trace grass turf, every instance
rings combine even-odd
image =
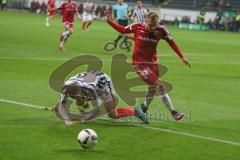
[[[85,124],[69,127],[64,126],[55,116],[52,112],[24,107],[18,105],[0,102],[0,129],[1,133],[0,142],[0,159],[54,159],[130,159],[212,159],[226,159],[237,160],[240,156],[240,147],[213,141],[172,134],[121,123],[101,120],[97,120],[89,124]],[[189,116],[190,108],[192,120],[186,120],[179,122],[153,120],[149,126],[222,139],[240,143],[239,92],[240,88],[239,73],[240,65],[239,61],[240,55],[239,34],[224,32],[208,31],[210,32],[180,30],[169,26],[170,31],[192,64],[191,70],[181,64],[178,58],[169,48],[165,42],[160,42],[159,49],[159,62],[168,68],[168,73],[162,78],[174,85],[174,90],[169,93],[177,109],[184,112]],[[68,59],[81,55],[93,55],[103,59],[104,63],[102,71],[110,74],[111,60],[112,56],[119,53],[126,54],[131,60],[131,54],[118,50],[108,53],[103,50],[103,45],[114,38],[116,34],[105,22],[94,22],[90,32],[80,32],[80,21],[75,22],[75,32],[66,45],[67,51],[63,53],[58,51],[59,35],[64,29],[57,16],[50,27],[45,27],[45,17],[33,14],[12,12],[0,12],[0,89],[0,98],[33,104],[52,107],[57,102],[59,94],[49,88],[48,81],[49,76],[57,67]],[[90,150],[81,149],[76,140],[77,133],[83,128],[92,128],[99,134],[99,142],[96,147]],[[169,114],[157,97],[151,105],[150,112],[155,113],[159,112]],[[121,99],[119,105],[126,105]],[[78,69],[74,72],[82,71]]]

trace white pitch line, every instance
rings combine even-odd
[[[7,60],[25,60],[40,61],[66,61],[71,59],[68,58],[51,58],[37,57],[29,58],[31,57],[0,57],[0,59]]]
[[[23,106],[28,107],[40,109],[46,109],[49,107],[36,105],[24,103],[15,101],[4,99],[0,99],[0,102],[9,103]]]
[[[228,144],[236,146],[240,146],[240,144],[239,142],[235,142],[221,139],[207,136],[203,136],[189,133],[177,131],[166,129],[154,127],[144,125],[129,123],[127,124],[131,125],[144,128],[162,132],[174,134],[187,137],[191,137],[194,138],[207,140],[216,142]],[[9,103],[24,106],[33,108],[42,109],[48,109],[48,107],[44,106],[37,105],[24,103],[11,100],[4,99],[0,99],[0,102]],[[104,120],[108,120],[110,119],[104,118],[100,118]],[[116,122],[115,120],[114,122]],[[124,122],[123,120],[122,122]]]
[[[24,60],[41,61],[67,61],[73,59],[71,58],[55,58],[37,57],[31,57],[33,58],[27,57],[0,57],[0,59],[5,60]],[[231,65],[240,65],[240,62],[234,61],[236,62],[227,61],[223,62],[215,61],[191,61],[192,64],[214,64]],[[180,61],[162,60],[161,57],[172,56],[177,56],[174,54],[160,54],[159,57],[160,57],[159,62],[170,63],[176,64],[180,63]],[[102,58],[100,59],[106,62],[112,62],[112,58]],[[205,56],[203,55],[193,54],[188,54],[191,56]],[[211,56],[206,54],[204,55],[206,56]],[[131,63],[131,61],[127,61],[130,63]],[[237,56],[236,58],[238,58]],[[89,61],[91,61],[90,59]]]
[[[178,135],[190,137],[194,138],[203,139],[207,140],[212,141],[228,144],[239,146],[240,146],[240,143],[238,142],[236,142],[225,140],[212,137],[197,135],[189,133],[176,131],[167,129],[159,128],[155,127],[145,126],[137,124],[132,124],[132,125],[148,129],[164,132],[170,133]]]
[[[64,58],[29,58],[13,57],[0,57],[0,59],[7,60],[24,60],[41,61],[67,61],[72,59]],[[222,62],[210,61],[206,62],[202,61],[192,61],[190,62],[194,65],[195,64],[214,64],[231,65],[240,65],[240,62]],[[161,60],[161,58],[160,58],[159,62],[162,63],[162,62],[167,63],[178,64],[181,62],[179,61],[175,61]],[[106,62],[112,62],[112,59],[110,58],[102,58],[100,59]],[[163,56],[161,57],[165,56],[170,56],[166,54],[164,55],[162,55],[159,57]],[[130,60],[129,63],[131,63]]]

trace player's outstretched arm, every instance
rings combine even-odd
[[[76,9],[76,14],[79,20],[83,19],[82,18],[78,11],[78,8],[76,6],[75,11]]]
[[[69,117],[67,113],[66,108],[67,102],[66,104],[61,102],[60,101],[57,105],[55,110],[61,118],[62,119],[63,119],[65,125],[69,126],[80,123],[79,121],[72,121]]]
[[[191,65],[190,62],[187,60],[182,52],[175,41],[172,39],[168,39],[165,41],[167,41],[169,45],[181,59],[183,63],[189,67],[190,69]]]
[[[121,34],[125,34],[134,33],[134,30],[133,32],[132,27],[128,26],[129,27],[124,27],[113,22],[112,19],[111,12],[109,11],[105,11],[104,14],[106,16],[106,20],[109,25],[117,31],[121,33]]]
[[[100,108],[95,108],[92,110],[85,116],[84,117],[81,121],[83,123],[89,122],[90,121],[97,117],[98,117],[98,116],[100,112]]]
[[[168,31],[166,27],[164,25],[160,25],[160,32],[161,30],[164,35],[164,38],[163,38],[175,52],[181,59],[183,63],[189,67],[190,69],[191,65],[190,62],[186,59],[184,55],[180,49],[177,44],[174,40],[171,35]]]

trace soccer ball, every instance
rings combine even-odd
[[[89,149],[96,145],[97,143],[97,136],[96,132],[91,129],[85,129],[80,132],[79,133],[77,137],[77,139],[81,146],[85,149]]]

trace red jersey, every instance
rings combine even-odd
[[[67,2],[63,3],[60,7],[61,10],[62,8],[62,14],[63,14],[62,18],[62,22],[64,22],[73,23],[74,21],[74,16],[77,12],[77,7],[75,3],[70,2]]]
[[[56,8],[55,7],[55,0],[48,0],[48,4],[47,2],[49,8],[52,9]]]
[[[127,27],[127,29],[128,29],[134,33],[135,33],[135,44],[133,58],[133,63],[142,62],[158,63],[157,62],[157,48],[158,42],[162,39],[167,40],[171,40],[172,38],[168,31],[166,30],[165,26],[160,24],[154,32],[150,32],[146,30],[146,24],[144,23],[137,23],[139,24],[134,24]]]
[[[120,26],[116,24],[111,21],[108,21],[109,24],[118,31],[124,34],[134,33],[135,46],[134,48],[133,59],[132,57],[133,64],[144,63],[157,63],[157,46],[158,42],[162,39],[168,42],[169,44],[179,56],[179,57],[183,58],[183,55],[170,34],[167,30],[165,26],[163,24],[159,24],[156,29],[152,32],[147,31],[146,27],[146,23],[141,23],[133,24],[129,26],[125,27]]]

